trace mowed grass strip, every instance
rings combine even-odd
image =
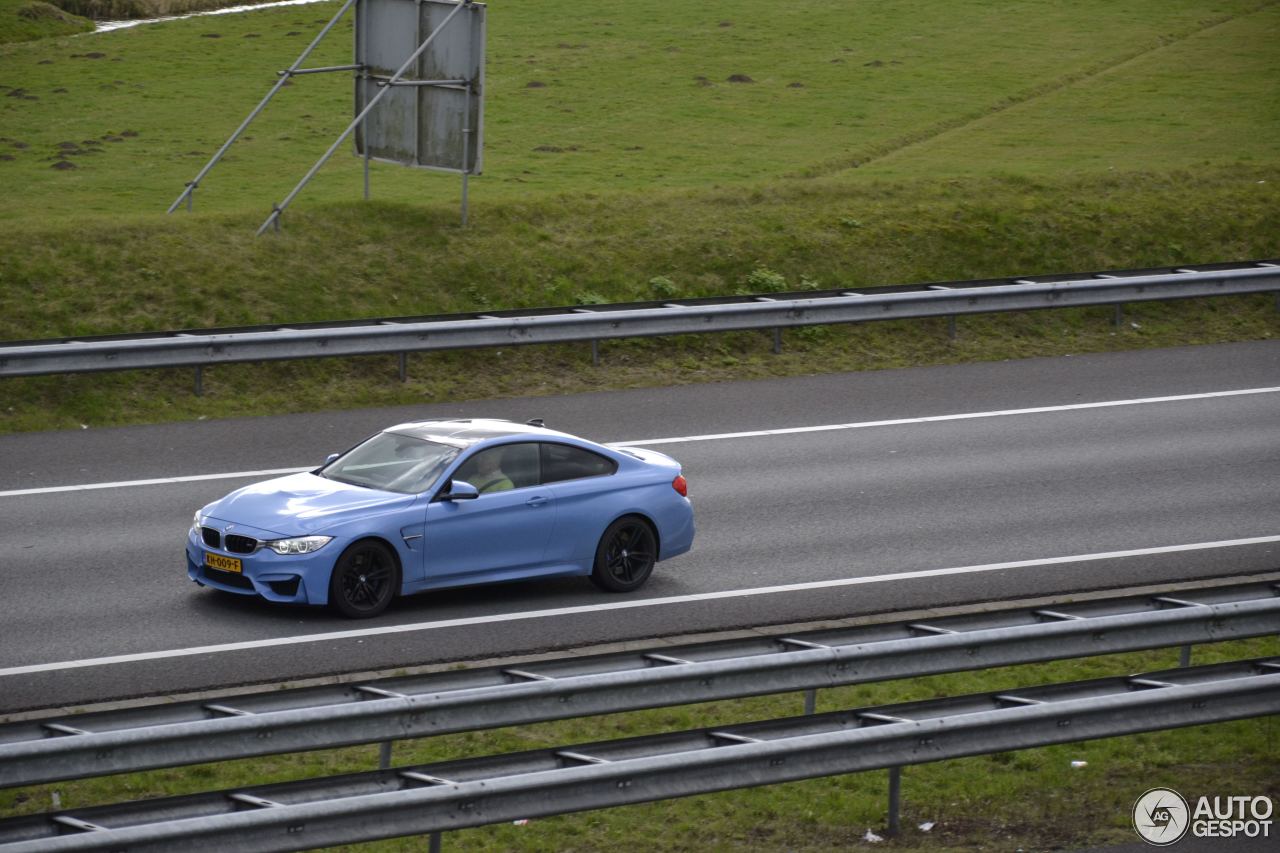
[[[715,850],[780,850],[888,849],[907,851],[1071,849],[1138,842],[1129,822],[1133,802],[1151,786],[1169,786],[1186,796],[1280,795],[1280,719],[1275,716],[909,766],[902,771],[902,836],[881,845],[861,841],[867,829],[883,834],[887,811],[887,771],[868,772],[535,820],[523,825],[504,824],[446,833],[445,849],[490,851]],[[791,693],[397,742],[391,760],[396,767],[799,715],[803,710],[802,694]],[[367,746],[213,764],[0,791],[0,814],[23,815],[49,810],[55,792],[63,809],[72,810],[98,804],[231,788],[250,791],[272,782],[377,769],[378,746]],[[1176,648],[957,674],[818,691],[819,713],[1172,668],[1178,664]],[[1193,661],[1196,665],[1279,654],[1280,640],[1269,638],[1195,647]],[[410,838],[339,848],[344,850],[420,851],[425,840]]]

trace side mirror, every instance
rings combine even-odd
[[[471,484],[467,482],[459,480],[454,480],[447,486],[445,491],[438,495],[438,500],[445,501],[468,500],[479,498],[479,492],[477,488]]]
[[[326,458],[324,464],[326,466],[330,464],[338,458],[342,454],[336,453],[330,453]]]

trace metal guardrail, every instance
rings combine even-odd
[[[393,740],[713,700],[830,687],[999,666],[1252,637],[1280,633],[1280,583],[1259,582],[1168,594],[1122,597],[1039,608],[1025,608],[771,637],[759,637],[643,652],[541,661],[523,668],[498,667],[446,672],[327,687],[280,691],[19,722],[0,726],[0,788],[144,769]]]
[[[1266,659],[1045,686],[465,760],[432,765],[83,809],[75,812],[0,821],[0,852],[97,850],[295,850],[483,825],[507,820],[536,817],[1002,751],[1273,714],[1280,710],[1280,659]]]
[[[1133,271],[870,288],[865,291],[842,290],[513,311],[439,317],[397,318],[329,323],[0,343],[0,377],[186,366],[198,368],[222,363],[330,357],[567,342],[756,329],[776,329],[813,325],[1099,305],[1119,305],[1132,302],[1280,292],[1280,261],[1266,260],[1178,269],[1167,272]]]

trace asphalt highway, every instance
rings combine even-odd
[[[1280,570],[1280,342],[1252,343],[578,395],[5,436],[0,442],[0,712],[549,650],[583,645],[1042,595]],[[645,443],[683,462],[700,530],[692,553],[659,565],[647,587],[627,597],[599,592],[583,578],[430,593],[398,602],[380,619],[353,623],[319,609],[279,607],[196,587],[186,579],[181,547],[194,509],[267,471],[313,466],[382,427],[407,420],[443,416],[542,417],[553,427],[601,441]]]

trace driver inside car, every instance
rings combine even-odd
[[[463,478],[475,485],[479,493],[483,494],[508,490],[514,488],[514,484],[502,467],[502,449],[495,449],[479,453],[473,461],[474,468],[469,478]]]

